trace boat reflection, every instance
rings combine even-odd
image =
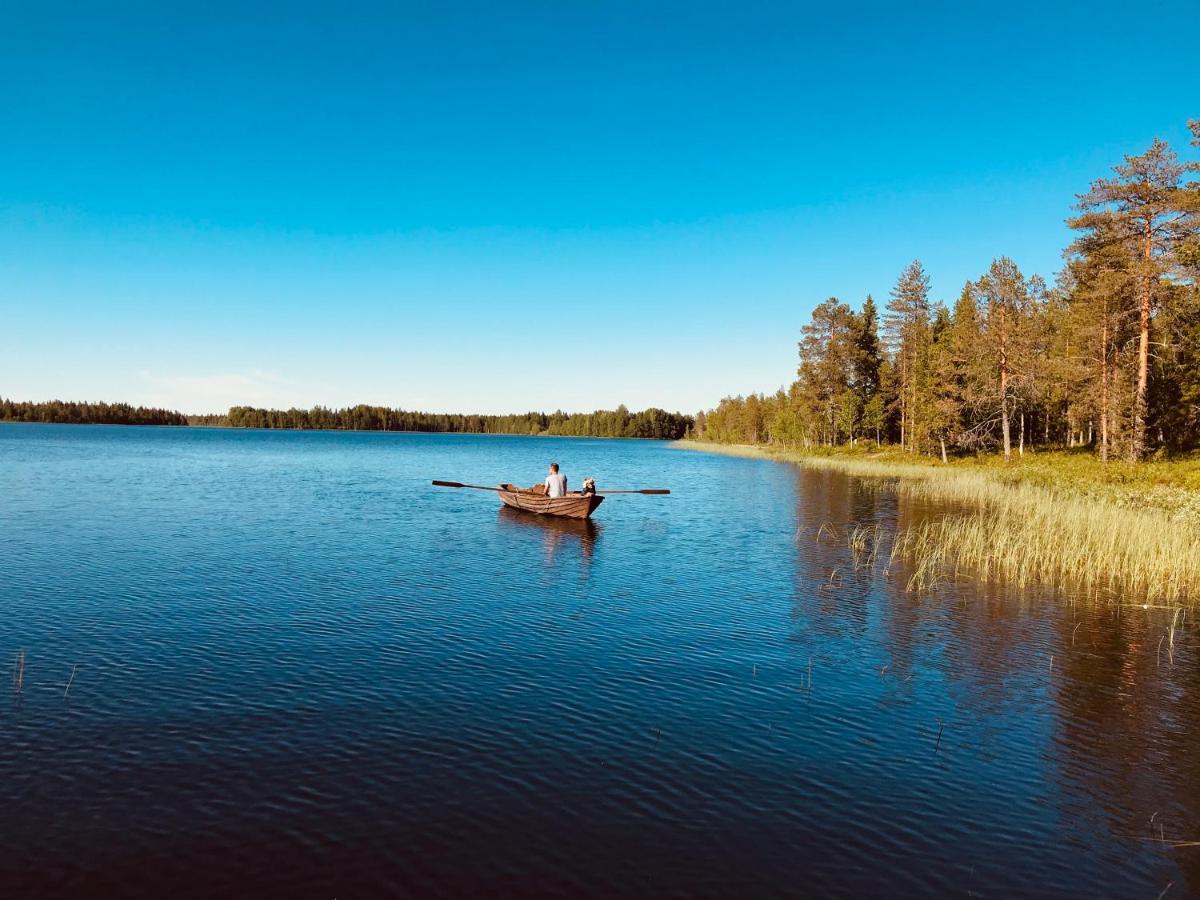
[[[601,525],[590,519],[574,519],[534,514],[503,506],[498,510],[498,523],[503,527],[536,530],[542,532],[547,566],[555,565],[559,553],[576,545],[579,549],[581,560],[585,568],[590,563],[594,550],[594,546],[603,529]]]

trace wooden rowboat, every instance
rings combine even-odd
[[[464,488],[497,492],[504,506],[534,514],[581,520],[586,520],[603,501],[606,494],[621,494],[668,495],[670,490],[661,488],[605,491],[589,493],[572,493],[556,498],[547,497],[540,487],[533,489],[524,489],[510,483],[504,483],[496,487],[441,480],[434,480],[432,484],[439,487]]]
[[[561,497],[554,498],[506,483],[499,486],[498,493],[503,504],[509,507],[540,515],[554,516],[575,519],[587,519],[605,498],[598,494],[570,493]]]

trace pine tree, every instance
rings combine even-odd
[[[969,281],[963,288],[951,314],[949,330],[940,336],[938,351],[935,357],[940,406],[943,419],[951,424],[953,442],[960,449],[972,449],[985,441],[988,423],[979,421],[979,412],[983,404],[985,382],[981,365],[983,349],[975,286]]]
[[[805,392],[821,415],[823,442],[830,445],[837,443],[842,432],[852,436],[857,420],[851,384],[853,361],[853,337],[854,317],[849,307],[832,297],[814,309],[810,323],[803,328],[803,336],[799,346],[801,360],[798,373]]]
[[[1109,225],[1098,225],[1094,233],[1096,238],[1085,247],[1077,247],[1069,261],[1070,286],[1067,299],[1070,310],[1067,324],[1080,368],[1080,382],[1087,388],[1087,403],[1096,421],[1098,450],[1101,460],[1107,462],[1115,435],[1114,392],[1120,359],[1119,349],[1136,337],[1137,250],[1114,233],[1105,240]]]
[[[1125,162],[1114,167],[1116,177],[1094,181],[1089,191],[1078,198],[1079,215],[1067,220],[1070,227],[1083,232],[1072,246],[1072,252],[1084,255],[1100,251],[1105,242],[1118,241],[1131,249],[1138,264],[1132,274],[1138,288],[1136,296],[1138,327],[1137,372],[1133,405],[1130,456],[1135,461],[1143,458],[1146,447],[1146,416],[1152,319],[1162,295],[1162,282],[1170,271],[1176,250],[1195,230],[1199,209],[1191,209],[1189,192],[1180,187],[1184,174],[1193,167],[1179,162],[1174,150],[1157,138],[1143,155],[1125,156]]]
[[[1011,422],[1016,396],[1017,383],[1028,378],[1029,352],[1028,322],[1030,301],[1030,288],[1016,264],[1006,256],[993,261],[988,273],[977,283],[980,310],[983,316],[981,332],[986,359],[995,379],[995,408],[999,416],[1003,452],[1006,463],[1011,457]]]
[[[880,441],[880,433],[884,425],[883,400],[881,393],[881,370],[883,361],[878,332],[878,313],[872,297],[869,293],[864,302],[861,312],[852,318],[852,388],[857,399],[861,427],[866,431],[873,432],[877,445]]]
[[[897,378],[897,401],[899,406],[901,446],[917,450],[917,429],[913,416],[916,404],[915,388],[927,353],[929,338],[929,280],[919,260],[914,260],[902,273],[892,291],[884,321],[885,340],[893,357]]]
[[[953,344],[953,324],[950,314],[944,305],[938,304],[935,310],[930,331],[930,370],[932,377],[930,384],[930,395],[927,402],[927,417],[930,433],[937,439],[943,464],[948,462],[946,442],[955,432],[962,406],[958,374]]]

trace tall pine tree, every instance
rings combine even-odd
[[[1117,241],[1127,246],[1136,262],[1132,275],[1137,284],[1136,296],[1138,329],[1136,386],[1133,400],[1130,457],[1135,461],[1143,458],[1146,448],[1146,421],[1152,320],[1163,294],[1162,282],[1170,273],[1177,248],[1195,231],[1198,211],[1190,208],[1188,193],[1180,185],[1190,166],[1180,163],[1174,151],[1163,141],[1156,139],[1143,155],[1126,156],[1125,162],[1114,167],[1115,177],[1094,181],[1089,191],[1078,198],[1079,215],[1068,220],[1069,226],[1083,233],[1072,246],[1073,253],[1084,254],[1099,252],[1107,242]]]
[[[915,260],[904,269],[891,293],[884,320],[885,339],[892,354],[896,371],[901,445],[914,450],[918,449],[916,413],[916,388],[927,352],[929,340],[929,279],[919,260]]]

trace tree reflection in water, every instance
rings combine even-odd
[[[1049,840],[1079,849],[1080,865],[1097,862],[1175,881],[1174,893],[1200,895],[1200,846],[1176,847],[1169,843],[1200,841],[1200,645],[1194,615],[1084,599],[1045,589],[1019,589],[1001,582],[980,583],[967,572],[952,573],[933,590],[909,592],[910,564],[888,558],[893,533],[946,513],[948,509],[834,472],[796,469],[794,641],[840,684],[843,726],[860,729],[871,743],[890,732],[890,749],[904,761],[926,758],[942,722],[938,764],[921,763],[919,779],[935,794],[937,779],[951,776],[991,785],[958,811],[992,833],[998,847]],[[883,535],[873,564],[850,545],[856,528],[877,528]],[[959,798],[946,796],[948,816]],[[1046,815],[1051,807],[1071,815]]]

